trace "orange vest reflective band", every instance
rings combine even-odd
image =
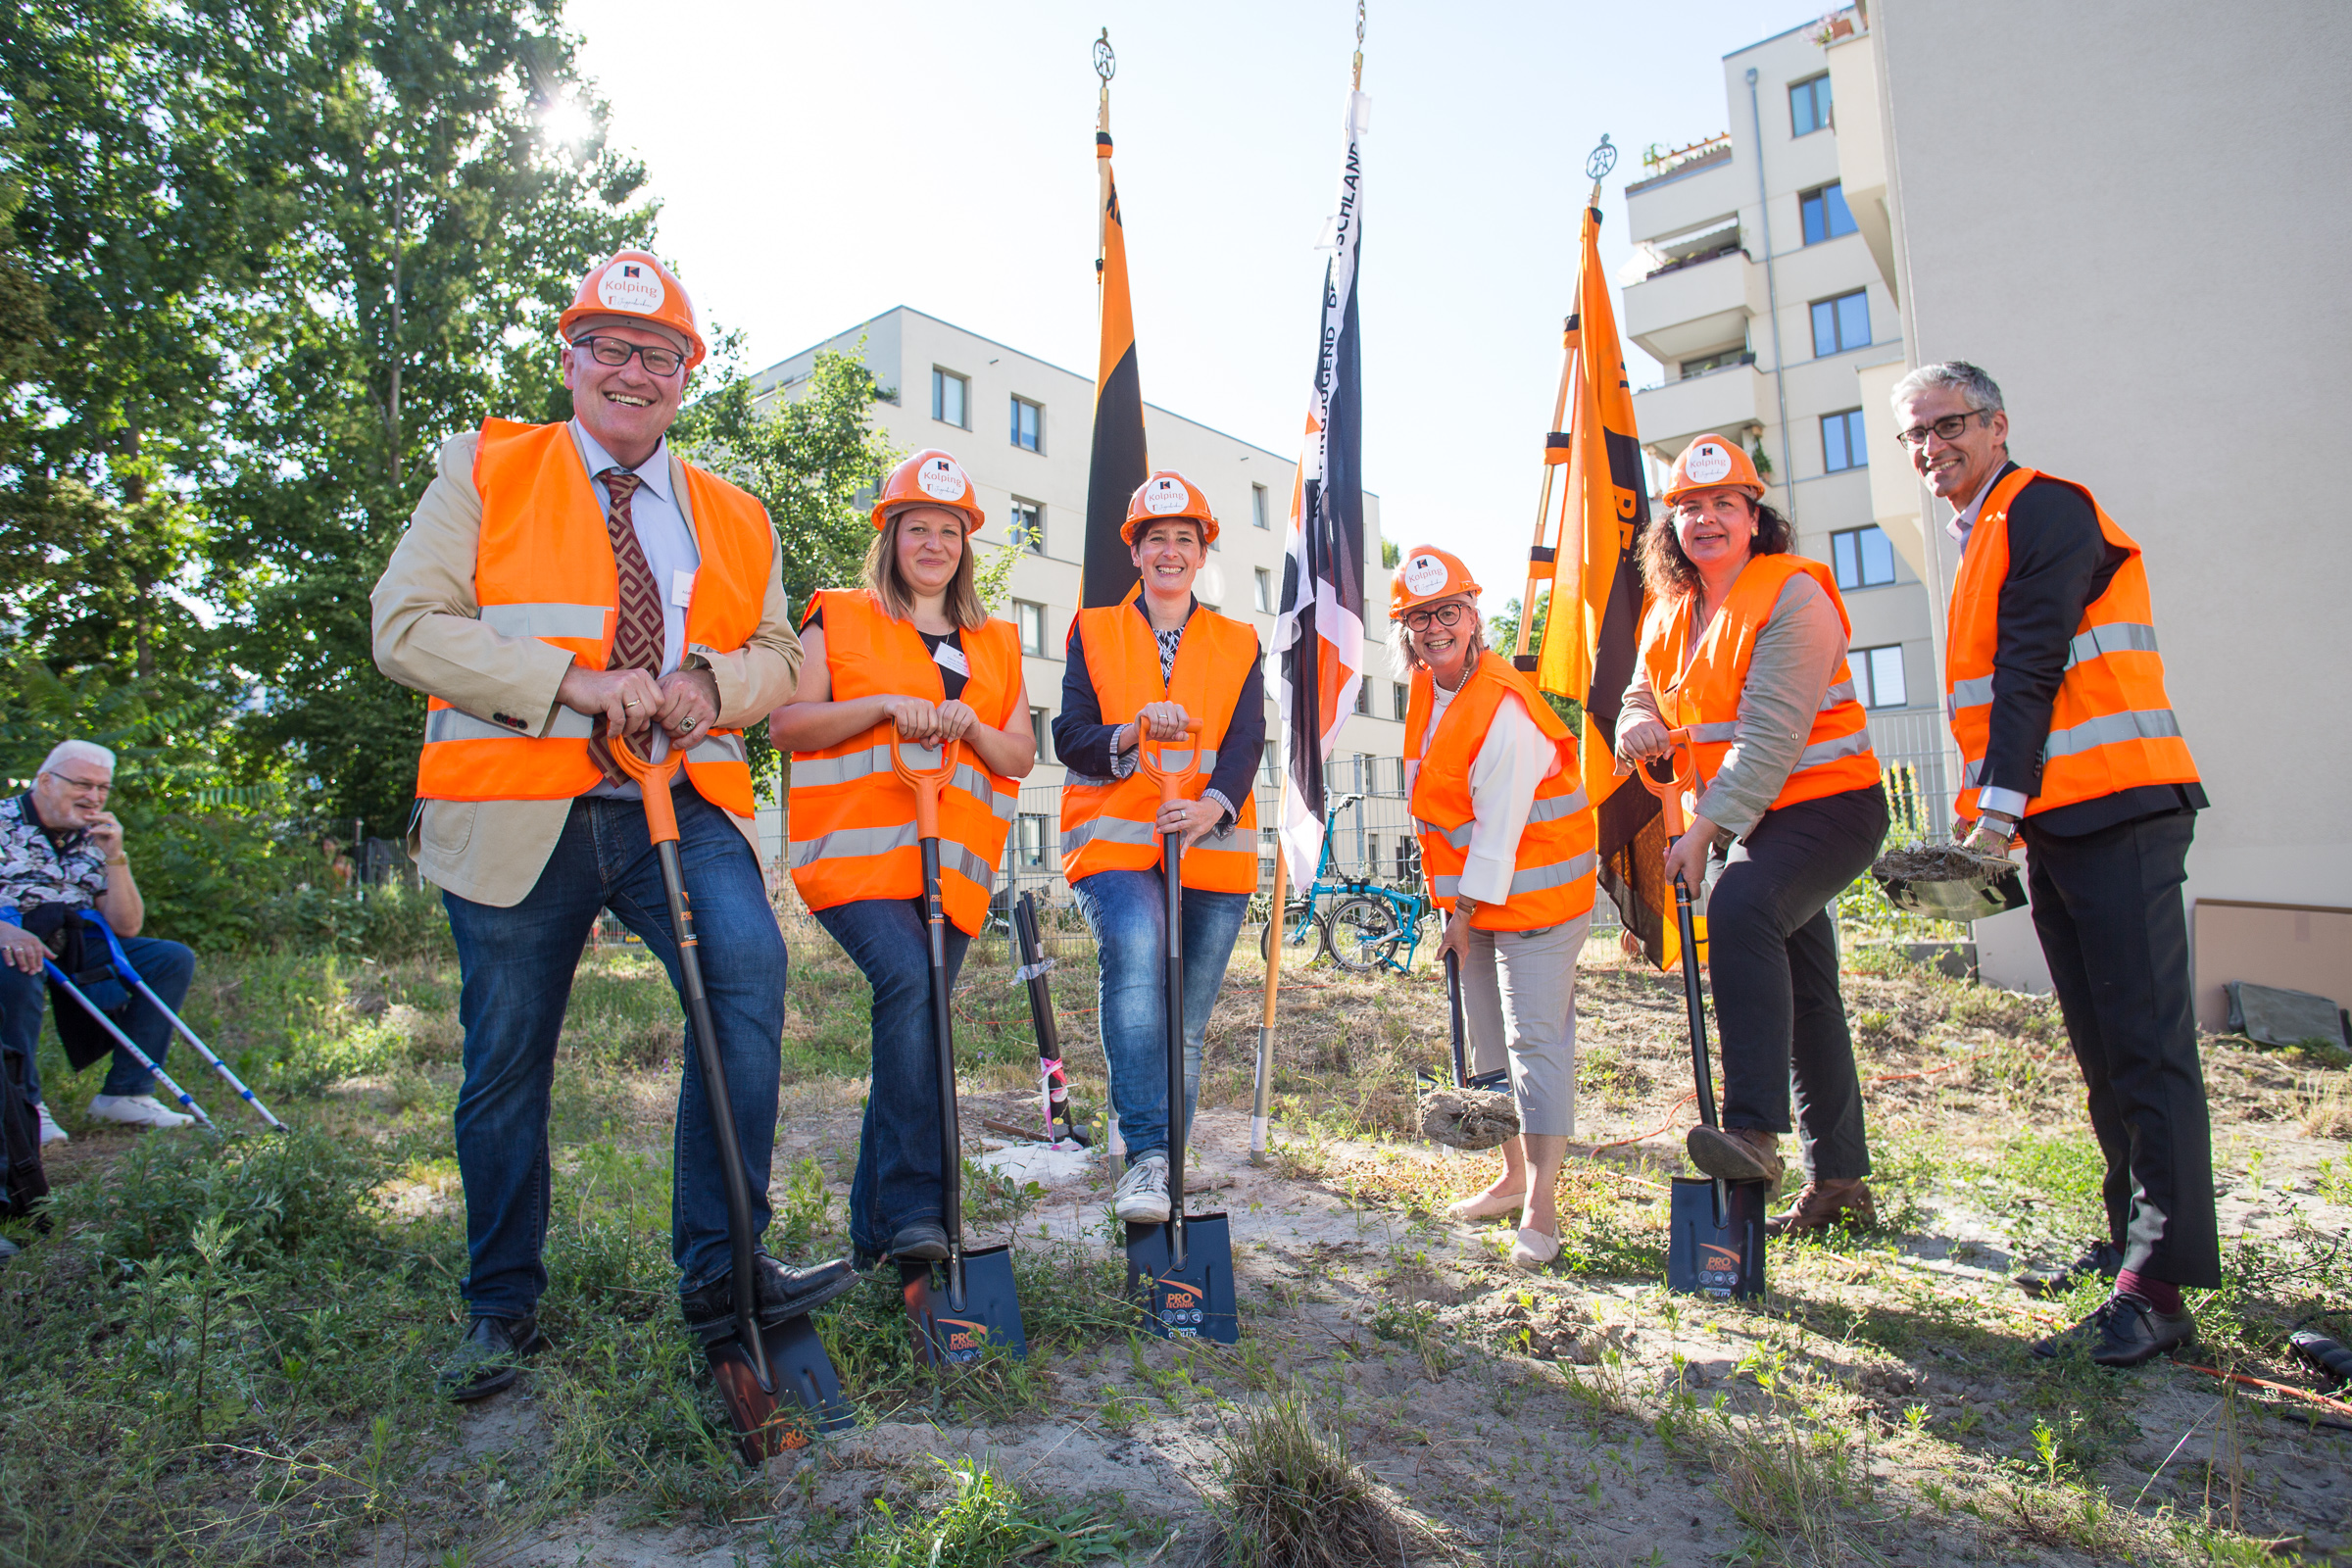
[[[1491,930],[1538,930],[1560,924],[1591,911],[1595,896],[1595,816],[1582,786],[1576,740],[1530,681],[1496,654],[1486,650],[1431,734],[1428,725],[1435,703],[1434,679],[1426,667],[1415,671],[1409,695],[1403,752],[1411,812],[1433,897],[1447,913],[1454,907],[1460,874],[1467,861],[1474,816],[1470,782],[1472,766],[1505,697],[1515,696],[1558,753],[1558,770],[1541,782],[1518,845],[1507,902],[1480,904],[1471,918],[1472,927]]]
[[[2198,783],[2197,772],[2166,692],[2142,553],[2081,485],[2021,467],[1995,484],[1970,533],[1949,603],[1945,708],[1964,765],[1956,810],[1975,817],[1992,705],[1999,596],[2009,568],[2008,510],[2025,486],[2038,477],[2070,485],[2091,503],[2105,541],[2128,555],[2101,595],[2084,609],[2053,704],[2037,790],[2026,807],[2027,815],[2142,786]]]
[[[1116,726],[1132,720],[1147,702],[1173,701],[1204,724],[1198,773],[1189,789],[1198,800],[1210,783],[1223,739],[1258,649],[1250,626],[1199,606],[1188,620],[1169,679],[1161,678],[1157,642],[1144,613],[1133,602],[1079,611],[1076,623],[1102,722]],[[1161,845],[1152,829],[1158,811],[1159,788],[1138,769],[1122,780],[1067,775],[1062,790],[1060,840],[1063,875],[1071,882],[1104,869],[1151,869],[1162,864]],[[1245,791],[1231,833],[1189,846],[1182,858],[1181,879],[1185,888],[1250,894],[1259,883],[1254,791]],[[1183,748],[1170,744],[1163,754],[1181,766]]]
[[[1701,789],[1713,778],[1735,738],[1739,707],[1756,642],[1771,617],[1786,583],[1800,572],[1811,577],[1828,596],[1850,637],[1850,620],[1828,564],[1791,553],[1754,557],[1743,568],[1685,669],[1691,607],[1689,596],[1653,601],[1642,627],[1642,660],[1651,689],[1668,727],[1689,727]],[[1822,699],[1805,745],[1770,809],[1878,784],[1882,775],[1847,663],[1841,659]]]
[[[914,900],[923,894],[914,793],[893,772],[891,739],[896,725],[886,720],[822,752],[794,752],[788,815],[791,874],[811,910],[873,898]],[[826,661],[834,702],[896,694],[945,701],[940,667],[911,623],[894,618],[863,589],[818,593],[803,624],[822,612]],[[967,745],[956,776],[942,794],[940,812],[942,893],[945,912],[961,931],[979,934],[1019,793],[1014,781],[989,772]],[[1008,621],[994,619],[961,633],[960,644],[970,672],[960,698],[991,728],[1004,728],[1020,701],[1022,666],[1016,630]],[[936,766],[938,751],[909,745],[904,750],[910,766]]]
[[[483,506],[473,581],[481,621],[509,636],[533,636],[574,655],[580,665],[601,670],[609,658],[617,620],[617,570],[605,516],[567,424],[527,425],[488,418],[481,428],[472,474]],[[591,718],[560,706],[544,736],[521,734],[538,716],[475,715],[430,696],[416,790],[421,798],[469,801],[569,799],[604,782],[588,752]],[[762,506],[745,492],[690,466],[685,466],[685,504],[700,556],[685,625],[686,648],[706,653],[741,649],[760,626],[775,540]],[[701,796],[739,816],[752,816],[756,803],[741,730],[713,728],[685,758],[684,773]]]

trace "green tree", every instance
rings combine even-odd
[[[1393,571],[1401,564],[1401,548],[1394,542],[1384,537],[1380,541],[1381,564],[1384,569]]]
[[[1514,597],[1507,601],[1504,610],[1487,617],[1488,646],[1507,660],[1515,655],[1523,611],[1521,599]],[[1582,704],[1577,700],[1546,691],[1545,698],[1552,709],[1570,727],[1572,732],[1582,734]],[[1532,654],[1541,651],[1550,606],[1550,591],[1545,588],[1538,601],[1528,643]]]

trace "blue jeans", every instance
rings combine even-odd
[[[1071,887],[1099,949],[1101,1025],[1112,1102],[1129,1161],[1167,1151],[1170,1143],[1164,986],[1166,940],[1165,885],[1160,870],[1103,870],[1077,880]],[[1203,1037],[1248,906],[1248,895],[1187,890],[1183,892],[1185,1106],[1188,1129],[1197,1103]]]
[[[9,967],[0,970],[0,1047],[20,1057],[25,1096],[36,1102],[42,1098],[37,1066],[37,1046],[47,996],[45,978]],[[174,1033],[169,1020],[142,997],[114,981],[86,988],[87,994],[153,1062],[162,1066]],[[195,959],[190,949],[180,943],[134,937],[119,938],[132,967],[170,1009],[179,1011],[192,980]],[[117,1045],[101,1095],[142,1097],[152,1091],[155,1082],[147,1068]],[[88,950],[93,961],[103,961],[103,939],[92,933]],[[71,999],[61,999],[59,1005],[80,1010]]]
[[[661,873],[639,801],[575,799],[563,833],[531,893],[512,907],[489,906],[444,892],[461,964],[465,1076],[453,1118],[466,1207],[469,1271],[462,1290],[473,1315],[512,1318],[531,1313],[548,1283],[542,1255],[550,1204],[549,1115],[556,1051],[577,961],[600,909],[609,908],[660,957],[675,986],[680,972]],[[777,1112],[788,956],[755,855],[730,817],[688,787],[675,789],[683,878],[695,911],[701,965],[752,1189],[755,1235],[764,1232],[770,1217],[767,1193]],[[723,1178],[690,1024],[673,1133],[672,1250],[686,1293],[730,1274],[731,1260]]]
[[[866,976],[872,989],[871,1023],[872,1073],[850,1201],[851,1236],[855,1247],[869,1254],[883,1254],[900,1229],[917,1220],[941,1221],[944,1141],[930,986],[927,928],[919,900],[856,901],[812,912]],[[945,934],[946,983],[952,988],[971,939],[950,921]]]

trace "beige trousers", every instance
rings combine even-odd
[[[1468,958],[1461,971],[1466,1036],[1474,1075],[1508,1068],[1523,1133],[1574,1137],[1576,1078],[1574,987],[1576,963],[1591,927],[1591,911],[1558,925],[1529,931],[1470,931]]]

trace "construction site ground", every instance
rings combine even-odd
[[[2033,1359],[2028,1344],[2096,1304],[2098,1286],[2038,1301],[2012,1278],[2100,1234],[2099,1160],[2054,1004],[1860,956],[1844,984],[1866,1089],[1881,1229],[1771,1246],[1766,1298],[1734,1304],[1665,1291],[1666,1186],[1692,1116],[1681,987],[1595,940],[1579,970],[1579,1130],[1561,1185],[1562,1257],[1536,1275],[1509,1266],[1510,1230],[1443,1218],[1499,1160],[1433,1148],[1412,1135],[1415,1069],[1444,1059],[1446,1007],[1434,971],[1355,977],[1317,963],[1283,989],[1271,1153],[1249,1158],[1249,1108],[1262,969],[1247,937],[1209,1032],[1191,1202],[1231,1215],[1244,1331],[1237,1347],[1154,1340],[1135,1332],[1099,1158],[1069,1178],[1026,1184],[974,1166],[971,1240],[1013,1243],[1032,1354],[939,1376],[915,1363],[892,1278],[866,1285],[819,1319],[860,1425],[752,1472],[733,1460],[702,1362],[678,1324],[668,1253],[670,1135],[682,1036],[674,995],[642,948],[597,949],[583,959],[556,1073],[547,1349],[513,1391],[464,1408],[434,1398],[430,1371],[460,1335],[465,1224],[449,1118],[461,1073],[455,962],[263,957],[202,968],[189,1016],[278,1092],[285,1141],[99,1131],[80,1113],[97,1075],[47,1077],[74,1142],[50,1150],[61,1223],[0,1275],[8,1380],[0,1457],[0,1561],[418,1564],[1198,1563],[1248,1559],[1253,1412],[1283,1404],[1348,1451],[1408,1560],[1509,1564],[2352,1561],[2352,1414],[2265,1386],[2318,1387],[2282,1345],[2300,1321],[2352,1342],[2352,1106],[2343,1053],[2204,1042],[2228,1283],[2198,1294],[2199,1348],[2132,1372]],[[770,1245],[795,1260],[846,1250],[844,1212],[864,1090],[865,984],[812,921],[787,914],[793,961]],[[956,997],[968,1156],[1006,1142],[981,1123],[1037,1120],[1029,1009],[1002,947],[980,943]],[[1053,984],[1080,1105],[1102,1113],[1092,957],[1067,940]],[[185,1081],[226,1125],[246,1112],[183,1062]]]

